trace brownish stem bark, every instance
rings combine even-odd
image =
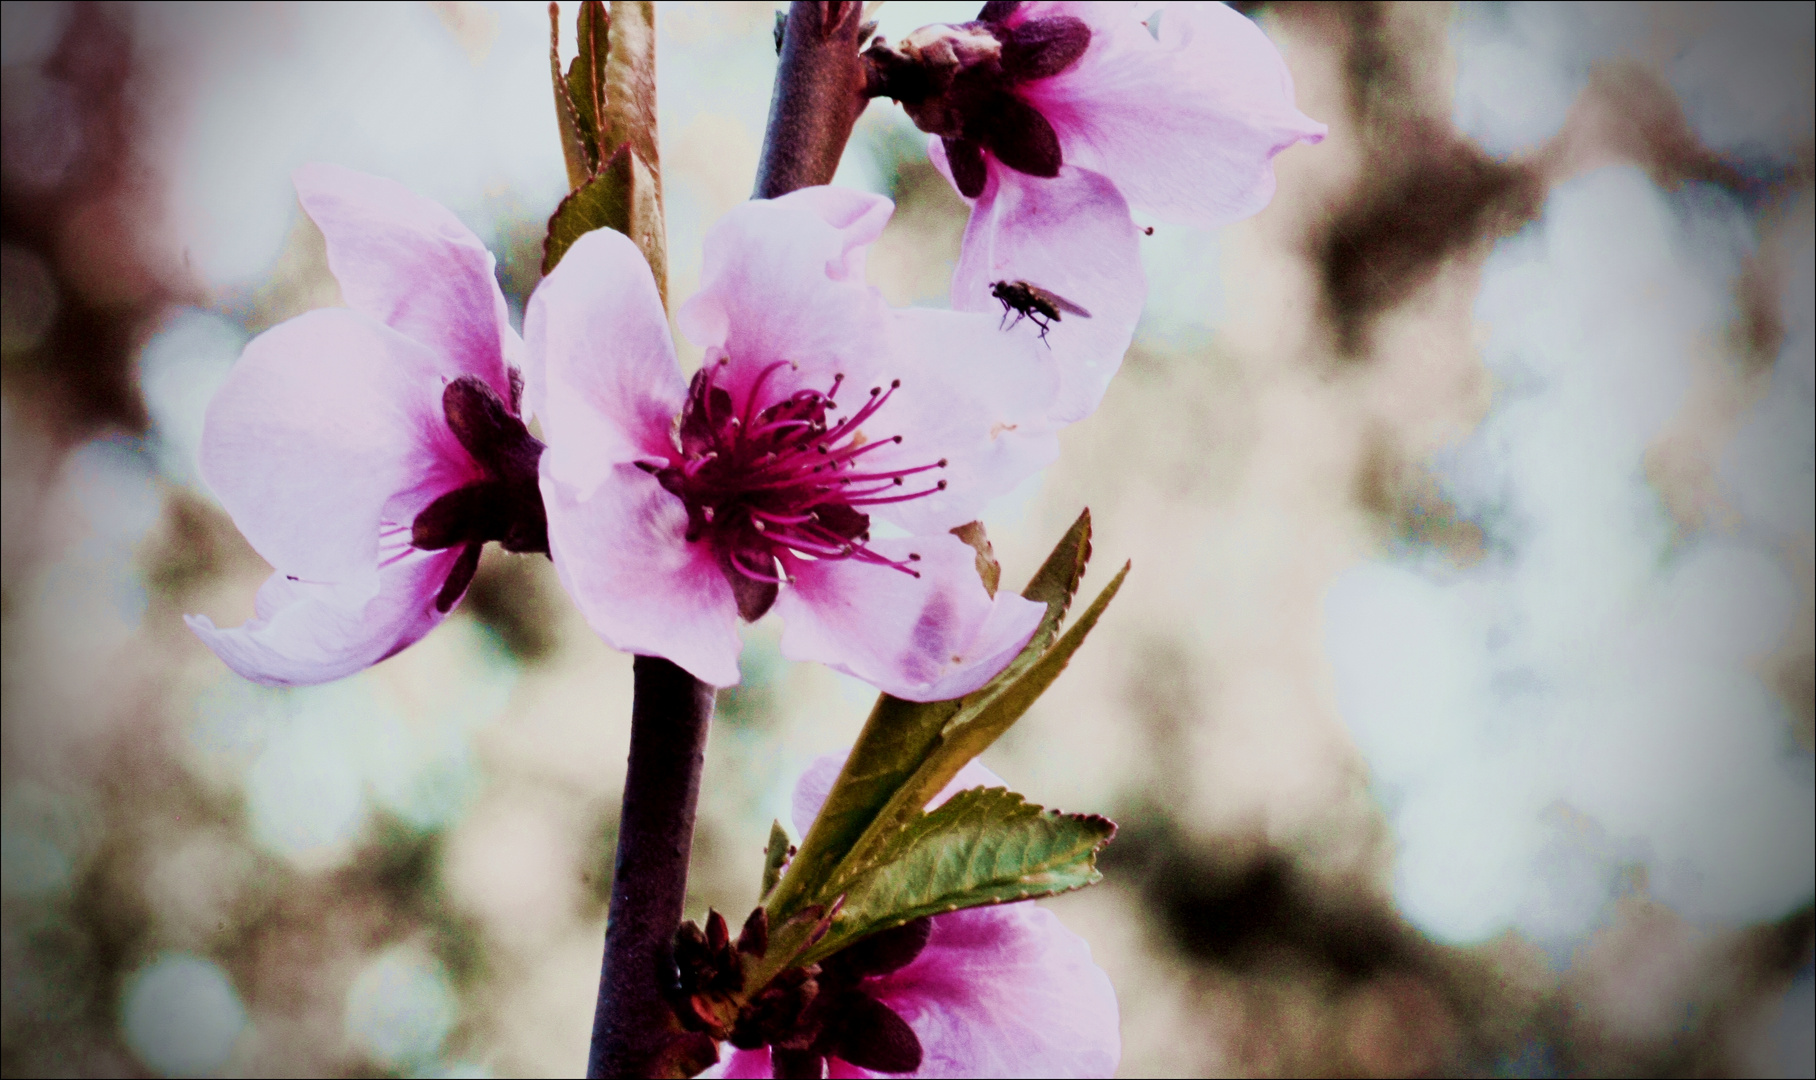
[[[631,739],[602,970],[588,1064],[588,1077],[656,1076],[676,1070],[679,1029],[664,990],[677,982],[672,945],[681,921],[693,827],[714,690],[666,659],[638,655],[634,663],[635,682]],[[800,188],[830,182],[858,116],[868,102],[857,44],[862,5],[854,0],[814,2],[795,0],[789,12],[754,196],[769,199]]]
[[[714,697],[713,689],[668,660],[647,656],[635,657],[632,727],[603,963],[588,1064],[588,1077],[658,1076],[677,1033],[674,1014],[662,991],[677,981],[672,949],[682,914],[697,799]]]
[[[773,198],[803,187],[830,183],[856,121],[867,104],[866,73],[858,52],[862,4],[853,0],[829,2],[794,0],[788,13],[754,197]]]

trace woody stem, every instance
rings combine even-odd
[[[856,120],[867,104],[865,67],[861,64],[857,45],[863,5],[855,0],[794,0],[788,12],[754,198],[774,198],[803,187],[830,184]]]
[[[713,688],[666,659],[640,655],[635,658],[631,736],[603,962],[588,1067],[588,1077],[654,1076],[676,1029],[673,1013],[661,990],[676,982],[672,943],[682,916],[693,827],[714,696]]]
[[[635,659],[631,738],[603,963],[588,1065],[588,1077],[653,1076],[674,1067],[669,1055],[678,1031],[663,991],[677,981],[672,945],[682,916],[692,835],[714,690],[668,660],[640,655]],[[754,196],[771,199],[802,187],[830,183],[856,120],[867,102],[857,48],[862,5],[854,0],[794,0],[788,18]]]

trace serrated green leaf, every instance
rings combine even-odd
[[[648,230],[652,211],[647,202],[648,169],[629,146],[622,146],[596,175],[562,201],[549,221],[542,272],[547,275],[576,240],[588,232],[602,228],[612,228],[638,240],[638,230]]]
[[[810,963],[834,953],[862,937],[926,915],[1057,894],[1088,886],[1101,878],[1094,864],[1096,852],[1114,836],[1115,824],[1095,815],[1070,815],[1042,809],[1005,788],[975,788],[961,792],[894,835],[872,869],[845,884],[843,901],[826,936],[808,949],[798,962]]]
[[[609,11],[601,0],[585,0],[577,17],[577,54],[564,76],[559,69],[558,27],[551,30],[551,66],[558,122],[572,191],[550,219],[542,272],[549,273],[578,236],[597,228],[613,228],[629,236],[646,257],[665,307],[667,303],[666,243],[656,125],[654,11],[648,0],[615,0]]]
[[[816,900],[831,901],[824,884],[904,783],[916,773],[948,724],[963,710],[991,698],[1038,659],[1054,639],[1090,556],[1091,523],[1088,508],[1078,516],[1023,591],[1023,597],[1047,604],[1049,609],[1026,648],[995,680],[966,698],[932,703],[917,703],[880,695],[820,813],[769,905],[771,917],[778,921],[798,905]],[[917,813],[927,799],[914,807]]]
[[[773,821],[766,850],[761,886],[760,899],[766,899],[773,890],[781,877],[783,868],[788,859],[791,848],[788,835],[779,821]]]
[[[879,697],[813,825],[803,839],[796,857],[769,903],[773,922],[823,891],[820,887],[900,786],[912,776],[942,728],[961,707],[962,700],[921,704],[883,695]]]
[[[878,867],[888,858],[898,835],[912,826],[928,803],[935,798],[966,764],[978,756],[1026,712],[1060,675],[1118,591],[1131,567],[1127,563],[1053,646],[1006,684],[993,682],[994,692],[982,697],[966,698],[963,708],[946,723],[911,778],[900,785],[818,892],[817,897],[828,897],[847,890],[848,883]]]
[[[577,54],[568,69],[566,84],[573,105],[577,132],[585,149],[587,162],[591,167],[590,176],[599,170],[620,143],[607,141],[602,120],[607,108],[609,44],[613,36],[612,20],[602,0],[583,0],[576,21]]]
[[[1043,654],[1054,640],[1082,579],[1092,552],[1091,542],[1092,526],[1088,507],[1075,520],[1021,593],[1024,598],[1046,604],[1048,609],[1031,640],[1011,663],[988,685],[968,697],[968,701],[982,701],[993,695],[996,689],[1014,680]]]
[[[558,6],[550,5],[550,53],[551,75],[559,134],[571,190],[579,188],[593,175],[597,165],[595,149],[581,133],[577,104],[573,98],[569,82],[560,65],[559,46],[560,27]]]

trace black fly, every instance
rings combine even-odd
[[[1005,323],[1011,310],[1016,314],[1015,324],[1025,318],[1030,319],[1040,328],[1039,337],[1044,342],[1052,322],[1060,321],[1063,313],[1089,318],[1090,312],[1062,297],[1024,281],[996,281],[991,287],[991,295],[1003,305]]]

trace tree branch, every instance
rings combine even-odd
[[[688,1075],[682,1034],[664,990],[677,983],[672,944],[682,916],[693,828],[714,690],[668,660],[642,655],[635,657],[631,737],[601,977],[588,1064],[588,1077]]]
[[[773,198],[803,187],[830,183],[856,120],[868,103],[865,69],[858,56],[862,4],[853,0],[794,0],[788,12],[754,198]]]

